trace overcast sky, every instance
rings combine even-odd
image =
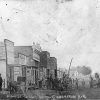
[[[16,43],[14,44],[17,45],[32,45],[32,41],[37,42],[42,46],[43,50],[48,50],[51,54],[51,56],[55,56],[57,58],[58,62],[58,67],[68,68],[69,64],[70,61],[72,57],[74,58],[72,64],[72,66],[83,65],[89,66],[92,68],[93,72],[95,71],[99,72],[100,70],[100,4],[100,0],[74,0],[70,1],[64,0],[67,1],[62,3],[60,2],[56,2],[56,0],[0,0],[0,38],[2,39],[6,37]],[[62,0],[57,0],[60,1]]]

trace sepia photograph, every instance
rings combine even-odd
[[[100,100],[100,0],[0,0],[0,100]]]

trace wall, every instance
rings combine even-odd
[[[53,69],[57,69],[57,59],[54,57],[50,57],[49,61],[50,65],[50,69],[55,70]]]
[[[40,55],[40,66],[46,68],[50,68],[50,66],[49,63],[50,65],[49,61],[50,57],[50,53],[46,51],[42,51]]]
[[[24,55],[19,53],[19,64],[22,65],[26,65],[27,61],[27,57]]]
[[[14,42],[13,42],[9,40],[5,39],[4,41],[5,47],[6,52],[5,50],[6,56],[6,65],[7,63],[6,68],[6,82],[9,81],[9,75],[11,75],[10,71],[11,72],[10,70],[9,72],[10,68],[9,70],[10,66],[9,68],[10,64],[12,66],[14,63]],[[12,76],[13,78],[13,73]]]
[[[0,72],[2,76],[3,79],[6,79],[6,58],[5,47],[4,42],[0,42]]]
[[[57,77],[57,59],[54,57],[50,57],[49,62],[50,75],[51,73],[52,75],[53,78]]]
[[[17,65],[15,64],[19,64],[19,58],[16,57],[14,60],[14,64]]]
[[[10,41],[6,39],[4,41],[6,48],[5,46],[7,53],[6,51],[7,55],[7,64],[14,64],[14,42]]]
[[[5,46],[3,42],[0,42],[0,60],[2,60],[6,59]]]
[[[3,79],[5,79],[5,84],[6,86],[4,87],[7,87],[7,79],[10,74],[9,67],[8,65],[10,64],[14,64],[14,43],[13,42],[6,39],[2,42],[0,42],[0,72],[2,76]],[[6,54],[7,54],[7,55],[6,56]]]
[[[6,82],[6,61],[5,60],[1,60],[0,63],[0,72],[3,79],[4,81],[4,78]],[[7,85],[7,84],[6,83],[6,85]]]

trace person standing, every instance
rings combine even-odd
[[[89,85],[90,83],[90,88],[93,88],[93,78],[94,77],[90,76],[90,80]]]
[[[3,81],[0,73],[0,91],[2,91],[2,83]]]
[[[82,85],[84,89],[85,87],[85,80],[83,78]]]
[[[78,90],[78,79],[76,77],[76,87]]]

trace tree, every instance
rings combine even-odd
[[[83,67],[78,66],[77,69],[78,73],[80,73],[84,75],[88,75],[92,73],[92,71],[90,67],[86,66],[81,66]]]

